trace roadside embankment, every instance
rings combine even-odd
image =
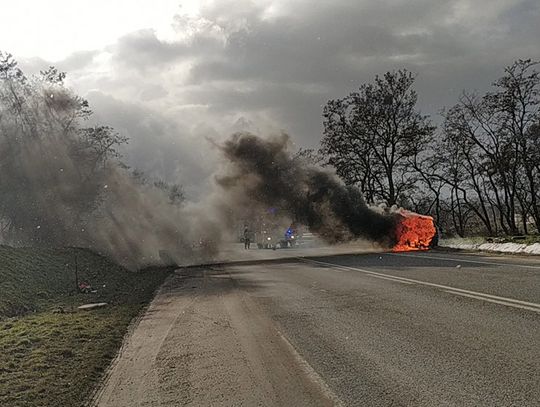
[[[451,248],[455,249],[470,250],[515,254],[519,254],[540,255],[540,243],[533,243],[503,242],[488,242],[481,238],[456,238],[452,239],[441,239],[438,246]]]
[[[53,249],[19,248],[0,246],[0,405],[13,407],[24,406],[82,406],[116,354],[131,321],[151,299],[157,287],[161,285],[168,273],[163,270],[149,270],[142,272],[130,272],[107,259],[87,250],[73,248]],[[89,303],[107,303],[104,307],[79,311],[78,306]]]

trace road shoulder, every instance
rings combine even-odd
[[[112,406],[231,405],[266,405],[326,406],[341,404],[330,390],[281,334],[279,329],[264,313],[246,291],[239,289],[236,282],[225,273],[211,273],[201,270],[188,277],[177,275],[168,281],[158,294],[126,343],[93,405],[104,407]]]

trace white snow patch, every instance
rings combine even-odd
[[[516,254],[521,253],[540,255],[540,243],[529,244],[519,243],[513,243],[509,242],[505,243],[493,243],[481,242],[476,239],[442,239],[439,243],[440,247],[445,247],[466,250],[476,250],[492,252],[508,253],[512,253]]]
[[[540,255],[540,243],[533,243],[535,244],[528,245],[524,250],[525,253],[532,254]]]
[[[484,251],[490,251],[508,253],[522,253],[527,246],[526,244],[512,243],[508,242],[506,243],[484,243],[479,245],[478,249]]]

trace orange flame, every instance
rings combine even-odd
[[[396,228],[396,244],[393,248],[393,251],[404,251],[425,250],[429,249],[431,243],[436,233],[435,225],[432,216],[421,215],[414,213],[404,211],[400,213],[403,218]]]

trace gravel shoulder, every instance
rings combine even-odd
[[[93,402],[94,406],[106,407],[139,406],[202,406],[206,405],[265,406],[328,406],[341,404],[322,380],[296,352],[290,343],[281,335],[279,327],[266,317],[249,295],[236,287],[238,283],[225,273],[208,273],[203,269],[188,277],[176,274],[164,285],[128,339]]]

